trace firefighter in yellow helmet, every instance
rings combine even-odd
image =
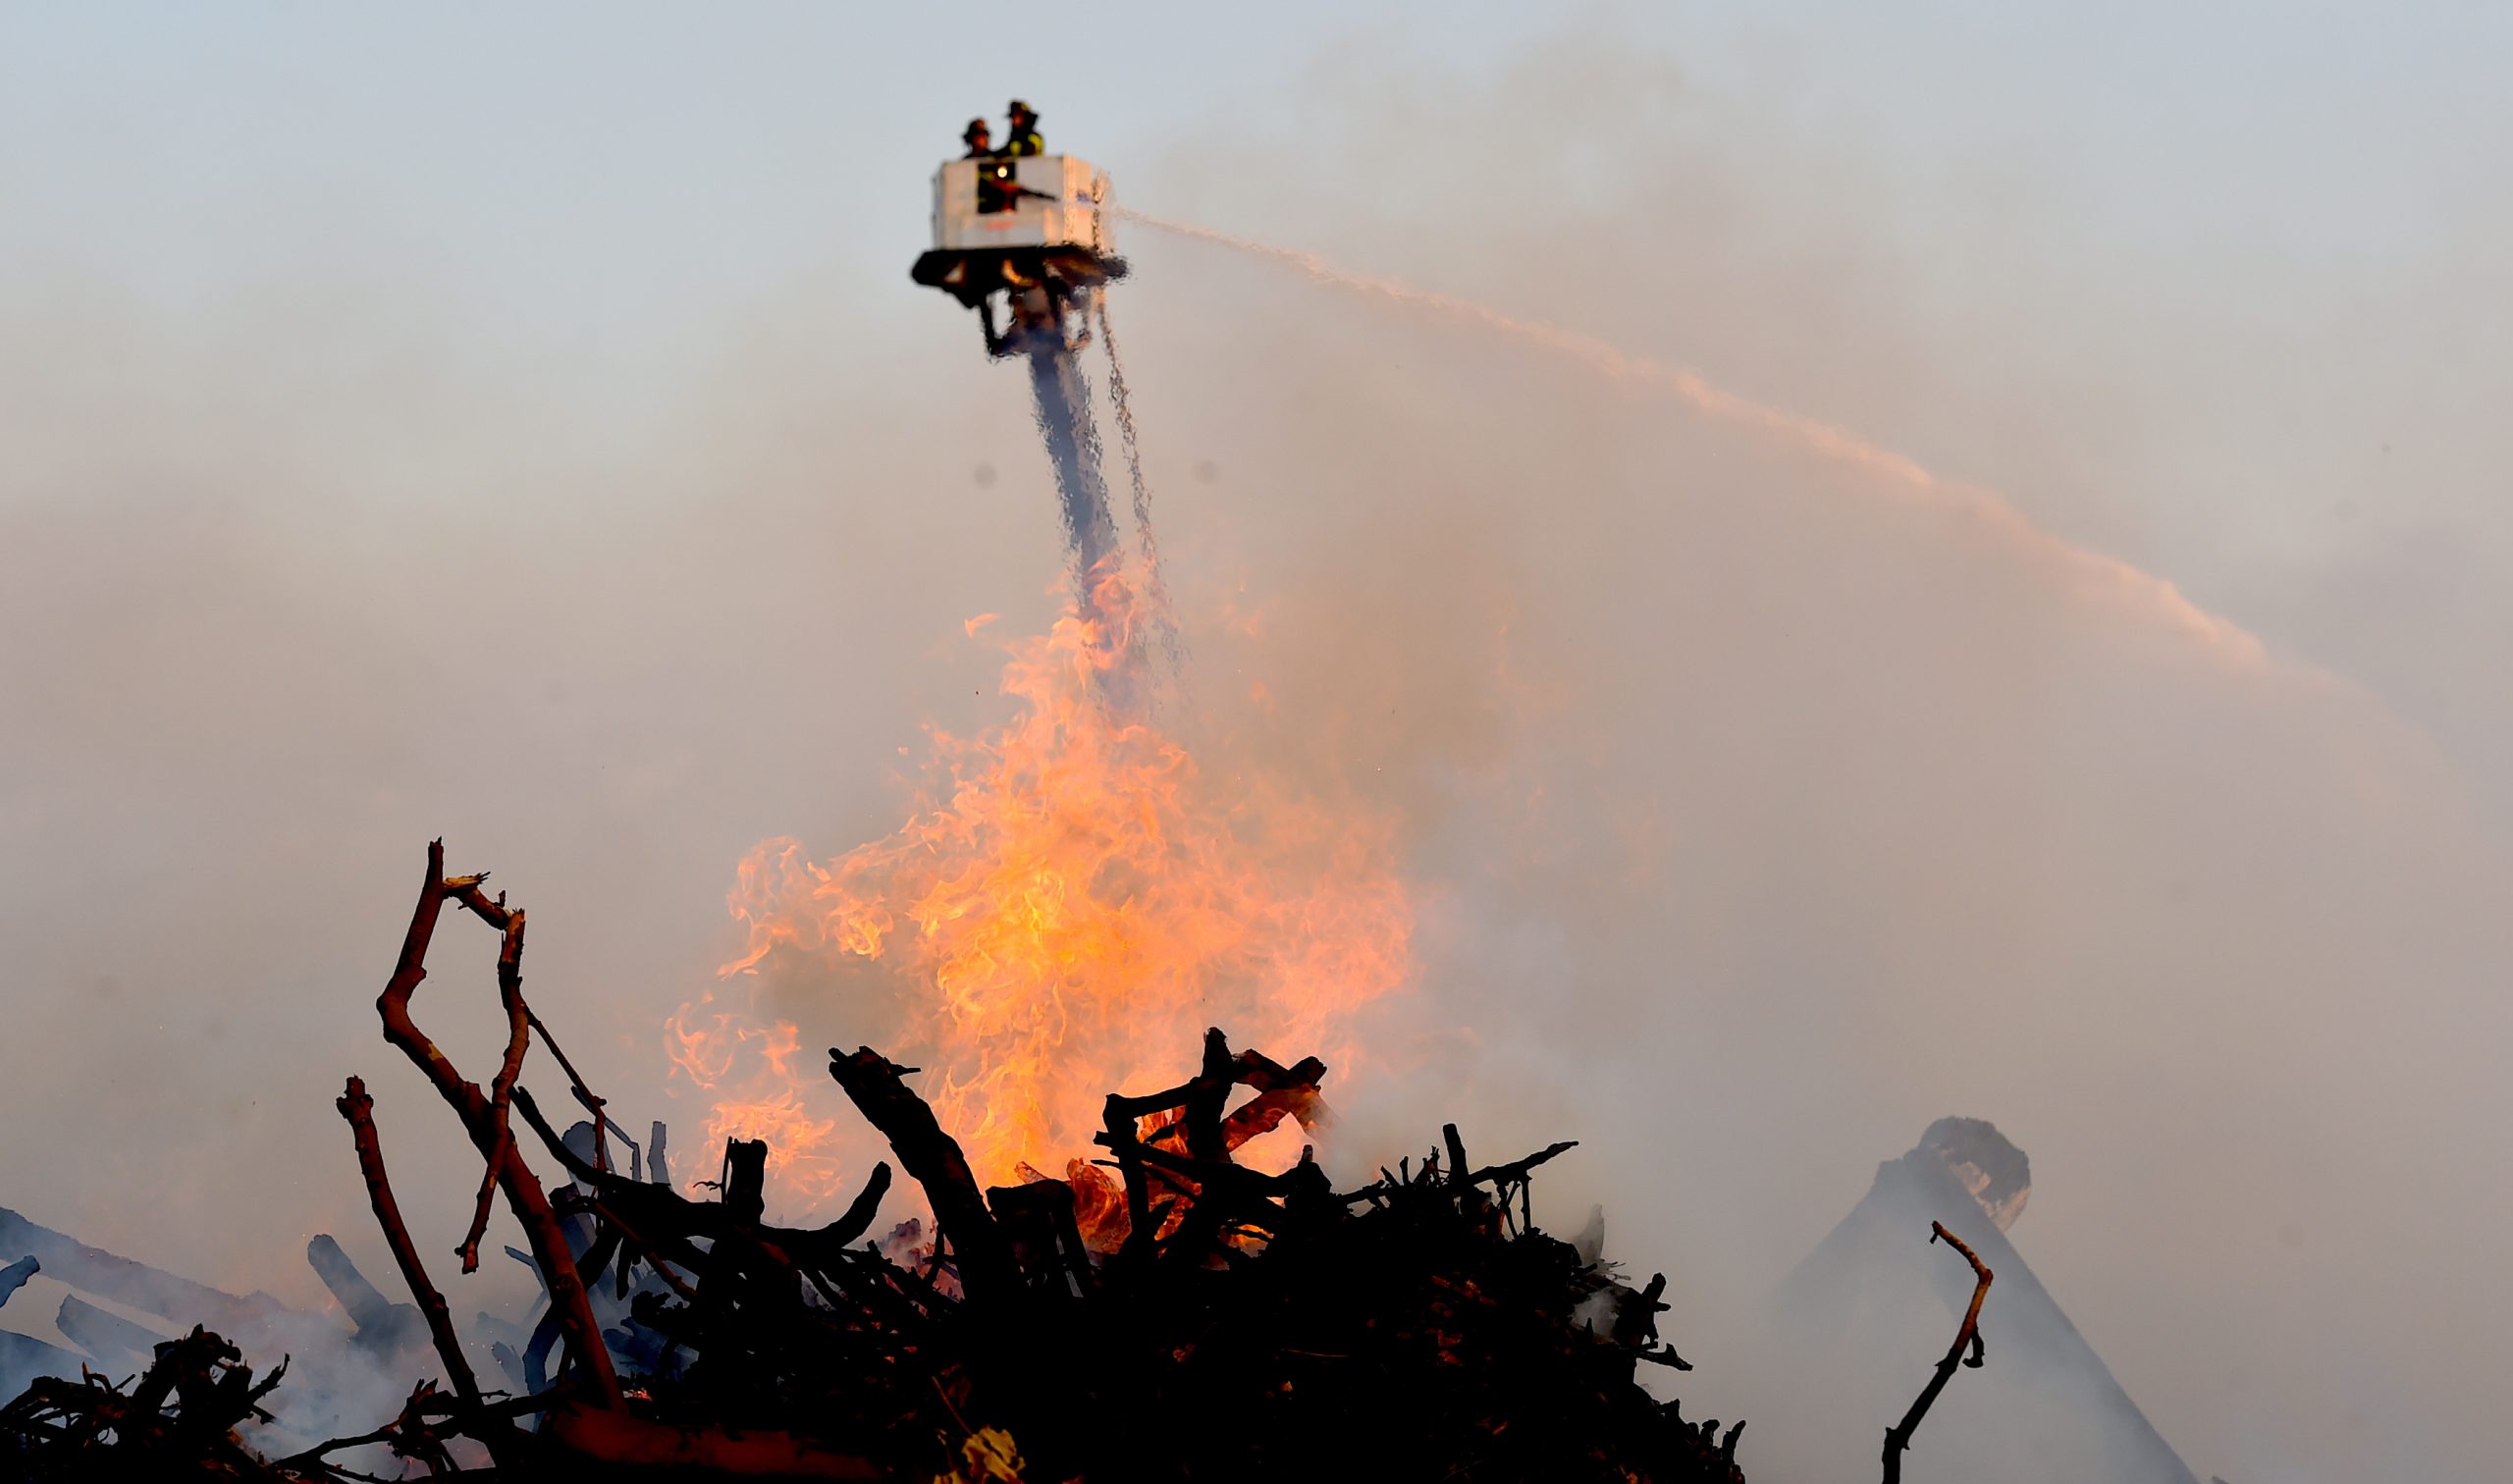
[[[1025,101],[1015,98],[1007,106],[1007,134],[999,153],[1015,157],[1040,155],[1044,153],[1043,142],[1036,127],[1038,115]]]

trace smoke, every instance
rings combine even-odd
[[[1891,171],[1750,93],[1689,82],[1648,50],[1572,35],[1486,74],[1402,54],[1318,72],[1279,124],[1181,127],[1165,159],[1097,148],[1128,199],[1263,240],[1298,240],[1531,328],[1416,312],[1146,233],[1125,242],[1128,390],[1195,685],[1180,730],[1267,736],[1276,768],[1360,789],[1402,821],[1424,973],[1374,1008],[1333,1158],[1392,1158],[1455,1118],[1478,1159],[1580,1138],[1537,1189],[1559,1227],[1608,1205],[1610,1256],[1669,1273],[1687,1415],[1752,1418],[1743,1460],[1755,1478],[1866,1469],[1887,1417],[1829,1415],[1746,1360],[1755,1303],[1934,1118],[1988,1117],[2032,1154],[2038,1185],[2013,1239],[2165,1436],[2200,1469],[2237,1480],[2501,1476],[2491,1359],[2513,1300],[2498,1259],[2508,1105],[2493,1062],[2508,873],[2483,805],[2487,610],[2450,597],[2501,587],[2494,526],[2398,527],[2377,555],[2283,561],[2193,535],[2205,509],[2245,526],[2251,483],[2316,511],[2375,482],[2355,456],[2454,326],[2487,311],[2488,252],[2419,288],[2240,240],[2257,289],[2082,241],[2101,211],[2030,158],[2044,194],[1916,223]],[[572,177],[590,220],[467,223],[475,195],[403,196],[434,157],[394,133],[335,173],[276,126],[241,140],[254,254],[202,260],[172,288],[101,252],[64,258],[35,235],[76,203],[19,170],[0,252],[0,792],[12,1129],[0,1205],[191,1277],[325,1307],[297,1254],[324,1229],[390,1288],[333,1100],[349,1072],[367,1077],[401,1201],[459,1314],[520,1304],[522,1271],[450,1272],[478,1169],[450,1116],[378,1039],[372,1011],[431,835],[532,912],[527,992],[624,1123],[698,1121],[667,1088],[659,1027],[739,945],[722,903],[743,852],[780,833],[836,849],[894,829],[923,723],[969,732],[1003,714],[972,613],[1037,633],[1057,607],[1061,525],[1019,371],[982,363],[960,310],[908,285],[923,157],[827,232],[829,258],[669,256],[622,224],[725,213],[670,192],[739,176],[743,153],[632,183]],[[448,926],[418,1018],[474,1077],[499,1043],[487,939]],[[2441,483],[2498,467],[2484,422],[2441,420],[2399,455]],[[2355,313],[2395,344],[2328,396],[2281,337],[2346,345]],[[527,140],[558,51],[524,54],[508,126]],[[582,117],[640,120],[661,81],[634,74]],[[836,1004],[801,1044],[843,1043],[883,1008]],[[1962,1377],[1927,1429],[1994,1428]],[[2449,757],[2319,662],[2431,727],[2444,693]],[[85,188],[172,189],[124,159]],[[1914,453],[1893,465],[1828,429],[1856,426]],[[715,80],[720,118],[773,91]]]
[[[2508,1312],[2482,1236],[2513,1215],[2466,1175],[2502,1158],[2503,1095],[2458,1027],[2486,1026],[2506,861],[2472,807],[2477,784],[2365,686],[2341,681],[2063,532],[2171,459],[2240,456],[2179,429],[2227,397],[2189,324],[2154,320],[2112,378],[2033,365],[2031,344],[2091,343],[2065,299],[2027,324],[1928,316],[1910,265],[1843,244],[1894,238],[1873,186],[1793,153],[1765,116],[1567,42],[1471,85],[1322,86],[1262,141],[1194,140],[1179,171],[1127,191],[1161,217],[1221,221],[1475,287],[1470,298],[1332,270],[1321,285],[1135,237],[1136,301],[1167,292],[1166,336],[1132,335],[1149,429],[1226,403],[1161,472],[1173,518],[1269,612],[1264,658],[1233,657],[1406,808],[1428,888],[1424,988],[1402,1096],[1378,1082],[1371,1132],[1389,1144],[1460,1107],[1477,1148],[1587,1140],[1551,1184],[1561,1226],[1605,1201],[1617,1255],[1674,1276],[1674,1333],[1712,1359],[1679,1384],[1690,1415],[1750,1416],[1775,1477],[1867,1468],[1884,1418],[1826,1415],[1787,1369],[1744,1378],[1760,1298],[1934,1117],[1992,1117],[2033,1153],[2042,1182],[2016,1241],[2134,1395],[2203,1475],[2339,1479],[2405,1466],[2433,1477],[2486,1477],[2481,1313]],[[1833,431],[1917,424],[2037,512]],[[1664,345],[1765,392],[1750,405],[1621,345]],[[1961,1402],[1932,1426],[1997,1428],[1996,1412]],[[2457,1192],[2403,1234],[2418,1190]],[[1615,186],[1588,200],[1570,182],[1590,163]],[[1461,92],[1514,100],[1497,114],[1449,106]],[[1296,539],[1274,522],[1292,504],[1317,513]],[[1561,322],[1611,326],[1600,336],[1509,328]],[[1680,122],[1633,132],[1655,103]]]
[[[1939,507],[1961,510],[1992,528],[2024,558],[2059,569],[2068,581],[2130,615],[2176,629],[2234,668],[2257,668],[2268,662],[2261,642],[2238,625],[2192,604],[2173,585],[2110,556],[2074,547],[2036,527],[2006,500],[1993,491],[1951,485],[1918,463],[1838,427],[1752,401],[1711,385],[1697,371],[1626,354],[1604,341],[1541,323],[1512,318],[1482,305],[1386,279],[1361,276],[1334,269],[1313,254],[1280,247],[1130,209],[1118,214],[1173,235],[1290,264],[1313,280],[1334,288],[1458,318],[1586,366],[1601,376],[1659,386],[1698,414],[1748,429],[1840,465],[1868,484],[1898,492]]]

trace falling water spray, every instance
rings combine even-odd
[[[1092,578],[1118,550],[1118,538],[1103,478],[1101,443],[1090,415],[1090,386],[1079,364],[1059,339],[1032,345],[1027,352],[1035,399],[1035,419],[1054,470],[1067,548],[1074,563],[1079,600],[1087,612],[1092,608]]]

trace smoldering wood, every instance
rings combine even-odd
[[[396,1416],[274,1464],[219,1449],[266,1389],[214,1333],[169,1344],[134,1389],[58,1383],[0,1414],[0,1442],[121,1449],[115,1418],[132,1418],[132,1458],[186,1467],[156,1477],[346,1479],[328,1454],[374,1444],[440,1470],[477,1442],[498,1447],[499,1477],[635,1477],[664,1482],[750,1476],[964,1479],[962,1445],[984,1435],[1028,1458],[1024,1478],[1317,1476],[1325,1438],[1343,1475],[1736,1483],[1738,1426],[1690,1425],[1635,1384],[1636,1365],[1673,1353],[1655,1332],[1666,1281],[1629,1291],[1599,1259],[1536,1229],[1525,1205],[1533,1172],[1572,1143],[1476,1169],[1455,1125],[1432,1159],[1339,1193],[1310,1148],[1279,1174],[1239,1164],[1238,1149],[1291,1118],[1311,1131],[1327,1124],[1319,1059],[1282,1064],[1207,1031],[1188,1079],[1151,1095],[1109,1095],[1097,1139],[1116,1180],[1091,1165],[982,1191],[961,1147],[905,1081],[912,1072],[868,1047],[831,1053],[830,1076],[922,1191],[937,1224],[901,1223],[889,1246],[871,1240],[893,1167],[878,1163],[835,1221],[806,1229],[768,1220],[765,1144],[728,1140],[717,1198],[700,1200],[670,1187],[661,1124],[623,1174],[608,1155],[615,1124],[521,995],[522,911],[483,892],[480,876],[445,876],[442,843],[431,843],[420,897],[377,1009],[388,1035],[455,1115],[513,1217],[549,1303],[530,1327],[479,1326],[517,1396],[486,1393],[455,1364],[461,1350],[389,1192],[370,1099],[353,1080],[342,1099],[378,1219],[455,1390],[414,1389]],[[500,932],[498,993],[508,1048],[488,1087],[466,1080],[411,1017],[434,929],[451,900]],[[549,1050],[598,1137],[580,1151],[553,1127],[525,1084],[533,1041]],[[393,1307],[333,1246],[321,1259],[353,1321]],[[1593,1329],[1582,1312],[1603,1295],[1636,1317]],[[567,1179],[546,1187],[526,1156],[535,1141]]]
[[[306,1250],[307,1262],[355,1327],[362,1331],[381,1327],[389,1323],[395,1305],[365,1278],[333,1236],[325,1232],[310,1239]]]
[[[755,1226],[765,1210],[765,1173],[769,1146],[764,1140],[729,1140],[727,1143],[719,1182],[720,1199],[730,1222]]]
[[[407,1348],[430,1343],[426,1320],[415,1305],[392,1300],[370,1283],[330,1234],[319,1234],[308,1242],[307,1261],[354,1326],[354,1341],[368,1352],[389,1355]]]
[[[939,1125],[929,1107],[905,1086],[901,1076],[908,1071],[865,1046],[850,1054],[830,1047],[830,1074],[860,1112],[889,1143],[903,1170],[923,1188],[937,1224],[954,1248],[959,1279],[973,1297],[1008,1295],[1019,1291],[1023,1283],[1008,1246],[986,1206],[961,1147]]]
[[[568,1148],[541,1111],[528,1088],[517,1087],[513,1106],[544,1145],[576,1182],[591,1191],[594,1209],[606,1219],[630,1224],[694,1252],[686,1244],[694,1240],[716,1241],[735,1229],[735,1215],[722,1201],[702,1201],[680,1195],[666,1186],[637,1182],[600,1170]],[[893,1177],[890,1165],[877,1162],[864,1188],[835,1221],[815,1230],[763,1225],[760,1234],[782,1248],[816,1259],[837,1253],[869,1230]]]
[[[1095,1281],[1090,1252],[1078,1228],[1072,1187],[1064,1181],[1043,1179],[1015,1187],[991,1187],[986,1192],[987,1205],[1010,1245],[1014,1260],[1032,1292],[1052,1292],[1064,1297],[1080,1297],[1090,1292]]]

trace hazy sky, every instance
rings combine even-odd
[[[2497,1478],[2512,1466],[2486,1381],[2512,1309],[2501,989],[2513,751],[2508,261],[2509,11],[2457,4],[1108,8],[656,7],[0,6],[0,884],[9,1123],[0,1203],[213,1280],[315,1301],[295,1253],[323,1226],[380,1264],[329,1099],[349,1071],[370,1079],[407,1205],[458,1223],[474,1176],[445,1118],[376,1038],[371,1007],[432,833],[533,909],[535,1000],[602,1084],[669,1117],[655,1027],[730,953],[721,900],[741,852],[776,833],[833,852],[895,822],[898,749],[999,714],[968,614],[1046,615],[1054,514],[1015,373],[984,364],[966,315],[909,283],[935,160],[1016,91],[1135,203],[1571,327],[1866,436],[2005,497],[2047,531],[2148,570],[2268,642],[2267,670],[2231,669],[2082,589],[2040,549],[1481,331],[1337,294],[1269,264],[1134,231],[1116,312],[1211,725],[1261,680],[1286,717],[1286,768],[1337,767],[1405,815],[1425,982],[1384,1032],[1417,1075],[1352,1090],[1360,1127],[1414,1139],[1470,1097],[1493,1143],[1589,1140],[1556,1196],[1614,1203],[1623,1254],[1673,1274],[1686,1323],[1724,1331],[1937,1115],[1992,1117],[2034,1156],[2039,1188],[2015,1241],[2198,1472],[2255,1479]],[[455,933],[430,991],[458,1061],[488,1047],[485,939]],[[1828,1426],[1705,1368],[1689,1379],[1776,1461]],[[1931,1426],[1967,1427],[1959,1384]]]

